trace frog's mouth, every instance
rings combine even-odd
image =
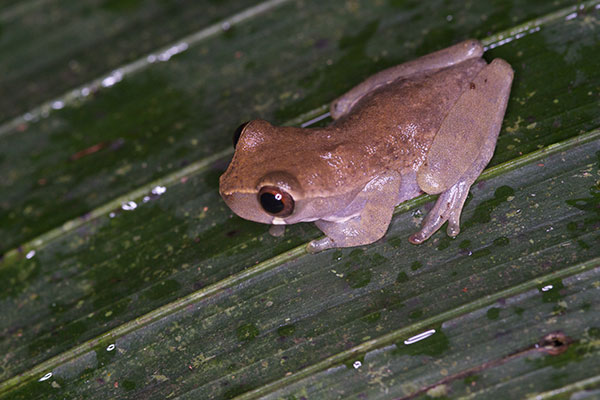
[[[237,215],[242,218],[255,222],[273,225],[289,225],[301,222],[312,222],[321,219],[314,215],[306,215],[305,210],[305,205],[302,199],[295,201],[293,212],[289,215],[285,216],[269,214],[260,203],[260,199],[256,192],[234,192],[229,194],[223,191],[220,191],[221,196],[229,208]]]
[[[277,217],[273,217],[273,218],[271,222],[272,225],[287,225],[287,223],[283,218]]]
[[[261,208],[257,201],[256,193],[235,192],[228,194],[221,191],[221,196],[229,208],[236,214],[242,218],[256,222],[267,224],[272,224],[273,217],[265,213]]]

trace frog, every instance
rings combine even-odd
[[[438,195],[433,207],[424,218],[418,231],[407,239],[414,244],[421,244],[447,223],[447,234],[454,238],[460,233],[460,216],[471,187],[488,164],[494,152],[506,110],[514,75],[512,66],[499,57],[488,63],[483,58],[484,48],[478,40],[470,39],[378,72],[333,101],[330,106],[331,125],[319,127],[276,126],[260,118],[241,124],[234,134],[234,155],[225,172],[220,176],[219,191],[226,205],[237,215],[248,220],[271,225],[269,232],[275,236],[283,235],[286,225],[312,221],[325,235],[307,243],[307,252],[315,253],[328,249],[368,245],[386,236],[396,205],[423,194]]]

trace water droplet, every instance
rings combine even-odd
[[[45,381],[49,379],[53,376],[53,373],[51,372],[49,372],[47,373],[37,381],[41,382]]]
[[[165,193],[167,189],[165,186],[159,186],[161,185],[154,187],[152,190],[152,194],[159,195],[161,195]]]
[[[484,47],[484,52],[489,50],[503,45],[513,41],[513,40],[522,38],[528,34],[537,32],[541,29],[540,26],[536,26],[527,30],[527,28],[520,32],[511,33],[515,36],[511,36],[504,38],[503,34],[498,37],[498,42],[496,42]]]
[[[122,209],[126,211],[130,211],[136,209],[137,207],[137,203],[133,201],[129,201],[127,202],[122,204]]]
[[[566,21],[568,21],[573,19],[577,17],[577,12],[573,12],[575,13],[568,14],[565,18]]]
[[[169,48],[158,55],[158,60],[161,61],[168,61],[171,57],[184,51],[187,50],[188,46],[187,42],[183,42]]]
[[[107,77],[102,80],[102,86],[105,87],[109,87],[114,85],[122,80],[123,76],[122,72],[119,70],[115,70]]]
[[[36,253],[35,250],[33,250],[29,251],[26,255],[26,258],[29,259],[33,258],[34,257]]]
[[[358,360],[353,363],[353,367],[356,369],[360,368],[362,365],[361,361]]]
[[[435,333],[436,332],[435,328],[430,330],[426,331],[416,335],[410,338],[405,340],[404,343],[405,345],[409,345],[420,341],[429,337]]]
[[[114,350],[116,346],[114,345],[116,344],[111,344],[107,346],[106,350],[109,351],[109,352]]]

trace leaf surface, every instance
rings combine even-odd
[[[0,397],[9,399],[64,398],[394,398],[437,397],[520,398],[540,393],[542,399],[597,390],[600,380],[597,364],[599,331],[600,217],[600,3],[497,1],[470,3],[392,1],[312,2],[197,2],[180,9],[169,1],[143,2],[84,1],[61,9],[51,0],[6,2],[0,10],[0,51],[6,54],[0,66],[15,76],[0,79],[0,86],[39,82],[26,97],[4,97],[6,120],[0,128],[0,250],[5,253],[0,265]],[[307,255],[303,246],[321,233],[309,223],[289,227],[284,238],[269,237],[266,226],[235,218],[218,196],[218,179],[231,156],[230,135],[239,123],[254,117],[297,126],[323,113],[328,102],[376,71],[468,38],[479,37],[486,46],[486,60],[502,57],[515,68],[515,83],[494,158],[470,195],[463,213],[461,234],[454,240],[439,232],[419,247],[407,242],[431,206],[433,197],[423,196],[400,205],[385,238],[374,245]],[[58,27],[49,37],[17,27],[16,21],[34,21],[42,15],[54,16],[43,23]],[[85,69],[80,76],[50,80],[76,53]],[[73,40],[69,35],[89,23],[106,27]],[[54,40],[57,51],[35,60],[30,54]],[[57,95],[81,84],[78,94]]]

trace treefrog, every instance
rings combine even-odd
[[[308,252],[316,252],[331,248],[365,245],[377,241],[385,235],[396,205],[424,193],[439,194],[437,201],[422,223],[420,230],[408,238],[414,244],[423,243],[448,220],[447,234],[452,237],[458,234],[461,211],[471,186],[492,157],[505,112],[513,77],[512,67],[500,58],[488,63],[482,59],[483,47],[477,40],[468,40],[377,73],[335,100],[329,107],[333,123],[328,127],[308,128],[275,126],[264,120],[254,120],[241,125],[235,133],[233,159],[220,179],[220,195],[233,212],[245,219],[272,225],[270,233],[281,236],[287,224],[312,221],[326,235],[307,244]]]

